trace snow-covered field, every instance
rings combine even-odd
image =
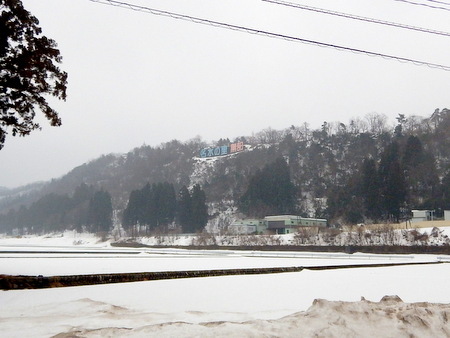
[[[0,337],[105,337],[127,336],[158,337],[257,337],[261,336],[292,337],[332,336],[377,337],[417,336],[422,337],[450,337],[450,305],[435,305],[427,303],[450,304],[450,264],[434,264],[376,268],[367,268],[315,271],[306,270],[294,273],[199,278],[34,290],[0,291]],[[430,255],[385,255],[297,253],[275,252],[204,251],[132,249],[111,248],[107,242],[99,243],[93,236],[77,234],[77,238],[62,236],[55,238],[0,238],[0,274],[56,275],[86,273],[236,268],[245,267],[327,265],[346,264],[367,264],[385,262],[449,261],[450,257]],[[386,295],[398,295],[405,303],[392,301],[378,302]],[[429,302],[413,305],[407,303]],[[362,295],[368,301],[360,301]]]

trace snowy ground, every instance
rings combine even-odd
[[[371,337],[388,336],[450,337],[450,305],[419,304],[412,305],[408,303],[421,302],[450,304],[450,264],[393,267],[349,269],[261,275],[213,277],[35,290],[0,291],[0,335],[6,337],[75,337],[131,336],[136,337],[252,337],[259,336],[294,337],[330,336]],[[442,261],[450,260],[449,256],[419,255],[362,255],[290,253],[246,253],[235,251],[205,252],[201,251],[116,249],[87,235],[77,235],[76,242],[68,236],[54,238],[0,239],[0,273],[61,275],[74,273],[148,271],[274,266],[328,265],[353,263],[366,264],[383,262]],[[405,303],[391,302],[378,302],[386,295],[398,295]],[[41,253],[12,253],[33,250]],[[51,250],[59,253],[43,253]],[[360,301],[362,295],[367,301]]]

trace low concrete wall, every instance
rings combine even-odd
[[[222,276],[241,275],[269,274],[291,272],[299,272],[305,269],[310,270],[327,270],[357,268],[383,267],[409,265],[440,264],[443,262],[414,262],[412,263],[382,263],[362,265],[355,265],[353,264],[343,265],[304,267],[255,268],[216,270],[151,272],[133,273],[121,273],[82,275],[54,276],[22,276],[0,275],[0,289],[5,290],[32,289],[63,287],[117,283],[160,280],[171,279],[192,278]]]

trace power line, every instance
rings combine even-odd
[[[418,3],[413,1],[407,0],[395,0],[393,1],[403,2],[408,4],[422,6],[434,9],[438,9],[448,11],[450,11],[450,8],[441,7],[439,6],[435,6],[423,3]]]
[[[224,23],[207,19],[200,18],[151,8],[113,0],[90,0],[88,1],[130,9],[136,11],[158,15],[186,21],[190,21],[195,23],[207,25],[253,34],[295,42],[319,46],[321,47],[332,48],[337,50],[350,52],[399,61],[399,62],[412,63],[416,65],[440,69],[446,71],[450,71],[450,66],[438,64],[402,57],[359,49],[327,43],[285,35],[241,26]]]
[[[426,1],[434,3],[441,4],[448,6],[450,6],[450,3],[441,1],[433,0],[424,0]]]
[[[433,30],[425,28],[408,25],[392,22],[375,19],[367,17],[360,16],[334,11],[313,7],[290,2],[283,1],[279,0],[261,0],[261,1],[300,9],[310,11],[342,17],[350,19],[373,23],[378,24],[392,26],[398,28],[407,29],[427,33],[440,35],[450,37],[450,33],[441,31]]]

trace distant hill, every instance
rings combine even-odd
[[[211,223],[222,225],[244,215],[238,215],[238,202],[246,190],[252,177],[260,170],[281,156],[288,164],[292,181],[296,187],[297,213],[307,216],[323,217],[335,222],[348,223],[367,220],[369,214],[362,189],[362,165],[366,159],[373,159],[377,169],[384,163],[387,149],[394,143],[398,145],[397,157],[405,185],[404,207],[417,208],[450,209],[450,175],[450,110],[437,110],[428,118],[399,115],[397,124],[389,126],[384,115],[370,114],[361,119],[355,119],[347,123],[337,122],[324,122],[320,129],[313,130],[306,124],[290,127],[283,130],[266,129],[251,136],[243,136],[231,141],[225,138],[208,145],[198,138],[183,142],[174,140],[155,147],[147,146],[138,147],[124,154],[109,154],[78,166],[62,177],[43,183],[37,183],[14,189],[0,188],[0,214],[5,214],[11,209],[18,210],[23,204],[26,208],[45,195],[52,194],[72,196],[77,188],[83,183],[96,189],[104,189],[111,194],[114,208],[119,216],[126,206],[131,191],[142,188],[146,183],[169,182],[178,190],[184,185],[190,187],[197,183],[204,189],[210,208]],[[239,143],[243,145],[241,151],[231,153],[229,145]],[[221,153],[220,147],[228,147],[226,154]]]

